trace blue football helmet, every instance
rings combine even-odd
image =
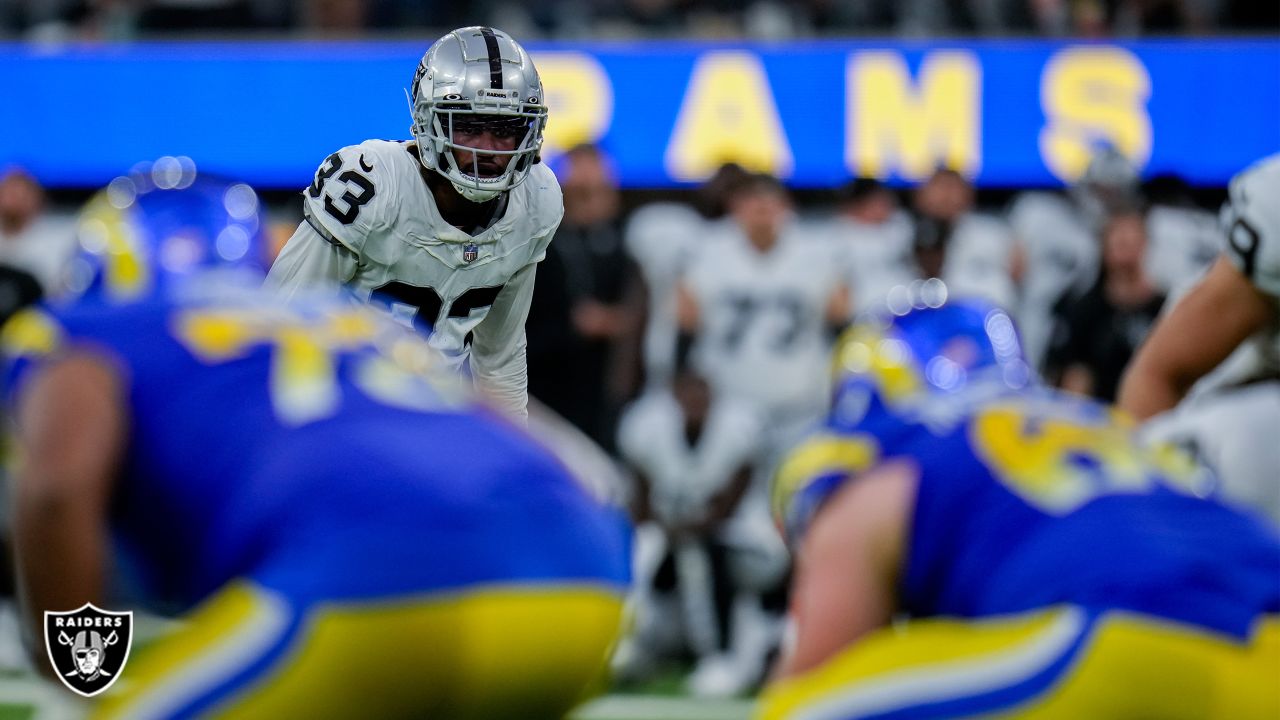
[[[921,426],[947,425],[963,417],[967,402],[1028,390],[1036,381],[1025,358],[1013,321],[1005,311],[984,300],[946,300],[943,292],[894,307],[894,312],[872,315],[855,323],[843,335],[833,355],[835,391],[829,414],[821,428],[791,451],[774,478],[772,505],[779,525],[792,541],[800,535],[820,506],[848,479],[874,466],[879,460],[880,448],[898,435],[918,432]]]
[[[113,302],[126,302],[140,299],[179,280],[213,269],[230,269],[261,280],[269,266],[265,236],[266,222],[258,195],[249,185],[197,174],[189,160],[163,158],[155,163],[138,167],[129,175],[117,178],[89,201],[79,217],[77,229],[80,251],[66,275],[61,294],[72,298],[93,297]]]
[[[916,305],[897,314],[876,315],[856,323],[843,334],[833,356],[836,391],[831,420],[843,424],[860,422],[873,404],[889,411],[905,412],[932,399],[942,398],[979,385],[993,389],[1020,390],[1034,382],[1034,375],[1026,358],[1012,319],[1004,310],[984,300],[966,299],[931,305]]]

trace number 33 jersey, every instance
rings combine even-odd
[[[272,269],[267,283],[290,295],[300,288],[318,284],[344,284],[364,300],[375,294],[389,302],[393,315],[405,323],[418,322],[431,328],[431,344],[461,365],[475,344],[475,361],[486,360],[489,366],[508,364],[518,353],[520,391],[523,395],[523,327],[532,291],[534,265],[542,260],[563,213],[562,194],[553,173],[544,165],[536,164],[525,181],[508,192],[496,222],[472,236],[443,220],[426,182],[414,143],[370,140],[332,153],[321,165],[311,186],[304,191],[304,222],[284,248]]]

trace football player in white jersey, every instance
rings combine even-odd
[[[479,384],[516,417],[527,416],[527,374],[524,327],[534,283],[535,266],[543,257],[563,214],[562,194],[554,175],[539,159],[547,113],[543,87],[528,53],[507,34],[487,27],[467,27],[450,32],[430,46],[417,68],[409,94],[412,107],[412,142],[371,140],[339,150],[324,161],[304,196],[304,221],[283,248],[266,281],[287,296],[313,284],[343,284],[365,299],[376,296],[387,303],[397,318],[431,327],[431,342],[461,368],[466,362]]]
[[[1224,478],[1224,491],[1245,499],[1264,498],[1263,507],[1280,521],[1280,456],[1275,443],[1275,429],[1280,423],[1280,404],[1250,399],[1249,394],[1274,393],[1274,386],[1280,379],[1280,201],[1280,153],[1266,158],[1237,175],[1230,183],[1228,200],[1221,214],[1228,247],[1203,278],[1160,319],[1126,372],[1119,391],[1118,404],[1141,421],[1175,407],[1199,380],[1239,349],[1253,351],[1254,360],[1244,387],[1233,393],[1213,392],[1207,411],[1232,422],[1229,426],[1185,420],[1168,426],[1173,437],[1177,427],[1242,437],[1257,437],[1256,447],[1231,451],[1236,460],[1253,459],[1232,478],[1225,467],[1216,468]],[[1216,438],[1196,438],[1194,431],[1189,439],[1203,446],[1223,446]],[[1238,411],[1225,413],[1215,407],[1225,401],[1239,402]]]
[[[827,226],[827,234],[848,282],[852,307],[855,311],[884,306],[889,291],[898,286],[908,285],[917,275],[913,254],[914,223],[910,215],[899,207],[898,199],[890,189],[874,178],[857,178],[841,189],[837,213]]]
[[[651,388],[664,388],[673,377],[679,331],[677,325],[676,293],[675,289],[701,234],[708,224],[690,205],[673,202],[660,202],[645,205],[632,212],[625,229],[625,242],[628,253],[635,260],[645,284],[648,302],[642,350],[646,385]]]
[[[770,176],[758,175],[746,180],[729,199],[731,222],[710,231],[697,249],[678,288],[678,312],[682,330],[694,334],[693,357],[696,368],[705,375],[718,395],[753,402],[768,415],[769,445],[777,449],[789,443],[788,432],[802,428],[820,415],[827,402],[828,326],[845,323],[849,313],[848,292],[829,243],[798,233],[784,188]]]
[[[764,495],[750,492],[751,475],[765,423],[752,404],[732,398],[714,396],[707,381],[679,364],[669,388],[652,388],[626,408],[619,425],[618,448],[637,478],[636,512],[638,523],[633,550],[635,582],[632,599],[636,630],[614,659],[621,675],[633,675],[669,649],[676,627],[683,628],[683,641],[699,660],[685,684],[692,693],[702,697],[739,695],[761,679],[769,652],[775,647],[781,622],[762,607],[761,594],[777,588],[789,566],[785,546],[774,527]],[[675,595],[663,591],[662,569],[668,564],[674,572]],[[719,636],[722,623],[728,634]]]

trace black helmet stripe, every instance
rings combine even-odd
[[[502,89],[503,85],[501,63],[501,53],[494,30],[488,27],[481,27],[481,33],[485,41],[490,69],[491,85],[491,89]]]

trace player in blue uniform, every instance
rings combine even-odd
[[[790,455],[777,476],[774,504],[798,553],[792,601],[793,635],[761,705],[762,718],[930,718],[983,716],[1049,718],[1275,718],[1280,712],[1280,540],[1265,522],[1208,500],[1214,479],[1170,451],[1137,447],[1125,418],[1107,407],[1041,387],[1030,374],[1009,316],[985,304],[959,302],[856,325],[844,335],[834,357],[839,387],[825,425]]]
[[[136,648],[121,676],[94,710],[112,717],[560,717],[594,688],[618,631],[627,570],[625,533],[615,514],[588,495],[547,451],[432,371],[438,360],[423,338],[363,307],[335,298],[288,305],[193,268],[229,264],[214,239],[237,220],[215,212],[191,224],[194,190],[141,192],[122,208],[111,202],[92,211],[87,222],[109,234],[100,268],[99,289],[68,308],[31,308],[14,317],[0,335],[11,362],[7,386],[20,460],[14,487],[16,566],[28,630],[39,639],[43,612],[104,603],[113,569],[121,568],[148,603],[182,613],[181,629],[149,647]],[[211,253],[180,272],[145,255],[177,236]],[[134,287],[120,303],[119,280],[136,285],[149,272],[151,291]]]

